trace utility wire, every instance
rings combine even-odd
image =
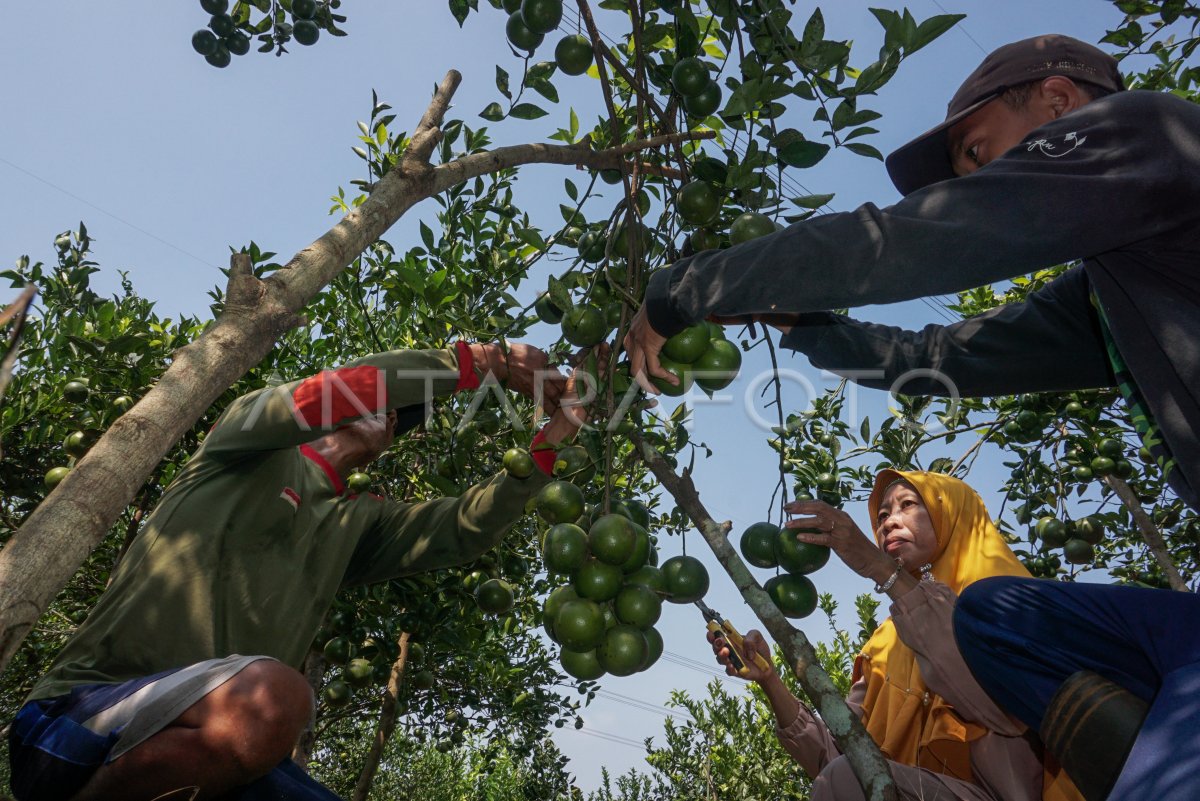
[[[960,20],[954,27],[958,28],[980,51],[986,55],[988,51],[985,50],[980,44],[969,32]],[[933,4],[945,14],[950,14],[938,0],[930,0]]]
[[[644,711],[660,715],[667,718],[673,718],[678,717],[691,718],[692,716],[684,710],[666,707],[605,690],[599,690],[598,695],[614,703],[621,704]]]

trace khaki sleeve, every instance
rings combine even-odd
[[[343,580],[343,585],[365,584],[470,562],[496,546],[524,513],[526,502],[551,479],[536,469],[528,479],[516,479],[503,472],[468,489],[460,496],[409,504],[395,502],[362,500],[381,504],[377,517],[359,542]]]
[[[841,754],[827,727],[804,704],[799,703],[797,716],[785,726],[777,725],[776,734],[782,746],[811,778],[815,778],[824,767]],[[846,701],[856,716],[861,716],[861,703],[865,695],[865,682],[859,681],[852,686]]]
[[[916,654],[921,674],[930,689],[945,699],[966,721],[980,725],[995,733],[1007,736],[1020,736],[1027,728],[999,708],[976,681],[957,648],[953,632],[952,617],[958,596],[947,586],[935,581],[923,581],[892,604],[890,611],[900,637]]]

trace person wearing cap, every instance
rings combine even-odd
[[[1200,107],[1167,93],[1126,91],[1114,59],[1096,48],[1067,36],[1045,35],[1006,45],[988,56],[954,95],[945,121],[889,156],[886,168],[904,198],[887,209],[868,203],[853,211],[816,217],[731,248],[697,253],[652,276],[625,341],[633,373],[648,391],[658,394],[645,373],[676,382],[657,362],[664,339],[712,315],[725,321],[760,318],[784,330],[783,346],[805,353],[815,366],[842,373],[863,385],[888,390],[902,377],[903,393],[978,396],[1119,386],[1126,395],[1136,423],[1179,497],[1200,509],[1200,229]],[[1008,304],[952,325],[931,325],[918,332],[858,321],[827,310],[899,301],[965,290],[1074,260],[1082,262],[1018,304]]]
[[[306,379],[249,393],[231,403],[165,493],[121,560],[100,600],[31,692],[8,732],[12,788],[18,801],[148,801],[155,798],[304,799],[331,801],[336,797],[287,758],[314,711],[314,698],[300,667],[338,590],[469,562],[497,545],[550,475],[555,445],[571,440],[585,418],[573,382],[549,367],[545,353],[528,345],[460,344],[445,350],[406,350],[380,353]],[[396,433],[419,425],[432,398],[479,387],[491,375],[517,391],[543,401],[554,414],[530,447],[537,469],[524,479],[501,472],[453,497],[409,504],[349,490],[345,478],[390,448]]]
[[[889,769],[902,799],[988,801],[1078,801],[1079,794],[1057,764],[1046,761],[1021,724],[1012,720],[976,682],[955,645],[951,619],[956,596],[975,581],[994,576],[1030,576],[995,528],[981,499],[965,482],[946,474],[886,469],[878,474],[868,503],[874,540],[864,535],[848,514],[820,502],[785,507],[806,516],[787,522],[802,540],[830,547],[849,568],[866,579],[891,600],[890,616],[873,632],[854,661],[847,703],[889,762]],[[812,801],[862,801],[864,793],[825,725],[789,691],[773,667],[762,669],[747,657],[748,679],[758,683],[773,711],[781,744],[812,779]],[[761,654],[770,665],[771,653],[760,633],[752,630],[744,637],[745,649]],[[710,633],[709,638],[718,660],[732,676],[727,641]]]
[[[1126,91],[1114,59],[1093,46],[1062,35],[1043,35],[1007,45],[990,54],[954,95],[944,122],[888,156],[886,168],[904,199],[885,209],[869,203],[854,211],[817,217],[724,251],[698,253],[653,276],[625,342],[634,375],[652,392],[645,373],[675,382],[657,363],[664,339],[700,319],[761,320],[783,330],[782,344],[806,354],[813,364],[874,388],[892,388],[902,377],[904,394],[995,395],[1119,386],[1136,426],[1182,501],[1200,510],[1200,107],[1164,92]],[[956,641],[977,680],[999,704],[1039,734],[1089,799],[1194,799],[1200,773],[1198,640],[1191,631],[1200,603],[1192,593],[1004,578],[982,580],[965,591],[955,613]],[[1005,305],[952,325],[931,325],[918,332],[863,322],[827,311],[960,291],[1075,260],[1080,262],[1020,303]]]

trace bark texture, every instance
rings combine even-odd
[[[1115,475],[1104,476],[1104,480],[1129,509],[1139,530],[1149,549],[1162,570],[1173,590],[1186,592],[1190,590],[1171,558],[1169,548],[1151,517],[1145,510],[1132,488],[1122,479]]]
[[[299,312],[341,271],[382,235],[413,205],[459,182],[495,170],[536,162],[609,166],[638,148],[638,144],[598,152],[579,146],[526,145],[471,156],[436,168],[428,162],[442,135],[439,127],[462,76],[453,70],[443,79],[399,163],[375,185],[368,199],[264,281],[254,277],[248,256],[233,256],[224,311],[197,340],[180,349],[159,381],[130,411],[117,420],[25,522],[0,553],[0,670],[4,669],[41,614],[101,540],[160,460],[220,395],[270,352],[277,338],[302,322]]]
[[[801,686],[847,758],[868,801],[897,801],[898,796],[884,757],[857,717],[853,714],[821,665],[811,644],[803,633],[790,625],[752,575],[728,540],[731,523],[716,523],[705,508],[690,477],[677,475],[659,453],[635,432],[632,436],[644,461],[662,485],[692,520],[748,604],[783,651]]]
[[[378,770],[385,748],[395,729],[399,715],[398,708],[399,691],[406,671],[408,659],[410,632],[402,632],[398,640],[400,652],[392,666],[382,703],[378,727],[352,796],[352,801],[366,801],[373,781]]]
[[[302,672],[314,694],[314,700],[321,687],[326,668],[326,664],[323,652],[318,648],[312,647],[306,657],[303,665]],[[309,723],[298,740],[291,757],[294,762],[306,771],[316,742],[315,719],[310,719]]]

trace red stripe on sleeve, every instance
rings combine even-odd
[[[480,385],[480,381],[474,370],[473,355],[468,342],[460,340],[455,345],[459,369],[459,381],[454,391],[477,389]]]
[[[556,450],[552,447],[538,447],[545,445],[546,441],[544,430],[538,433],[531,442],[530,451],[535,463],[544,474],[549,475],[553,475],[553,466],[556,459]]]
[[[330,428],[347,419],[378,412],[386,408],[385,387],[381,385],[379,368],[371,365],[325,371],[302,382],[293,393],[293,406],[295,413],[311,427]]]

